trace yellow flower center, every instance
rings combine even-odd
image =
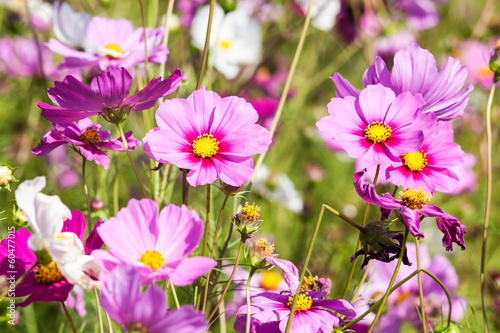
[[[136,323],[130,330],[130,333],[147,333],[148,331],[148,329],[147,328],[143,326],[143,324],[139,322],[140,323]]]
[[[395,305],[398,305],[404,302],[411,294],[409,291],[402,291],[398,296],[395,302]]]
[[[421,187],[420,190],[416,190],[409,187],[404,192],[400,192],[402,199],[402,204],[407,207],[413,210],[420,210],[426,203],[430,201],[432,196]]]
[[[303,294],[299,294],[298,297],[296,306],[295,311],[301,311],[310,309],[312,305],[312,299],[308,294],[307,292]],[[290,309],[291,308],[293,303],[294,295],[293,295],[288,298],[288,302],[287,305]]]
[[[315,290],[315,286],[314,281],[319,279],[319,277],[317,275],[313,277],[312,276],[306,277],[305,276],[303,282],[302,287],[302,291],[313,290]]]
[[[262,238],[255,242],[256,247],[259,249],[262,256],[271,256],[274,252],[275,248],[274,244],[268,243],[267,239],[266,238]]]
[[[230,41],[224,41],[226,40],[222,41],[219,43],[222,48],[228,50],[231,46],[231,45]]]
[[[392,131],[391,127],[384,123],[379,121],[375,121],[370,124],[364,131],[364,137],[369,141],[373,143],[382,143],[386,141],[391,135]]]
[[[274,272],[270,271],[261,274],[262,279],[260,285],[262,288],[270,290],[275,290],[278,286],[281,280],[281,279],[280,275]]]
[[[487,78],[486,79],[493,75],[493,71],[490,69],[488,65],[484,65],[483,67],[482,65],[478,72],[479,76],[479,77],[483,78]]]
[[[427,164],[426,153],[423,152],[423,150],[421,150],[411,153],[405,153],[402,157],[404,165],[410,170],[414,172],[423,170],[424,168]]]
[[[163,267],[164,261],[164,259],[161,254],[156,250],[152,250],[154,251],[147,250],[138,260],[148,267],[149,267],[154,270]]]
[[[256,206],[255,203],[249,206],[248,203],[245,203],[245,207],[242,208],[241,213],[242,214],[249,218],[259,218],[261,214],[257,213],[260,211],[260,207]]]
[[[50,262],[47,266],[40,264],[34,271],[34,276],[37,283],[50,285],[62,281],[63,277],[57,266],[54,262]]]
[[[205,158],[214,156],[217,154],[219,142],[210,134],[203,134],[202,136],[198,136],[192,143],[193,153],[198,157]]]
[[[83,132],[82,130],[82,134],[78,137],[81,142],[92,144],[100,141],[100,134],[96,132],[96,128],[93,126],[88,126]]]
[[[111,59],[117,59],[125,55],[125,53],[118,44],[114,43],[109,43],[105,45],[105,50],[106,50],[110,51],[105,56]]]
[[[500,40],[499,38],[496,42],[496,48],[500,49]]]

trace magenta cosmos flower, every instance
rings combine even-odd
[[[219,178],[225,183],[232,186],[239,186],[248,181],[253,172],[253,159],[249,156],[266,152],[271,142],[271,136],[268,130],[257,124],[258,114],[252,106],[243,99],[234,96],[222,98],[216,93],[203,88],[194,92],[186,99],[172,99],[161,103],[156,115],[157,127],[147,133],[144,139],[144,150],[153,160],[166,164],[174,164],[180,168],[190,170],[187,176],[187,180],[192,187],[211,183]]]
[[[450,309],[446,294],[437,282],[424,273],[422,277],[422,285],[425,307],[426,323],[434,328],[446,318],[451,310],[451,317],[453,321],[460,321],[464,316],[467,305],[466,299],[454,295],[454,291],[458,286],[459,279],[456,270],[446,257],[442,255],[437,255],[431,258],[425,244],[421,244],[419,249],[422,267],[435,275],[449,291],[453,307]],[[376,332],[401,332],[403,323],[407,322],[417,330],[421,329],[422,325],[419,311],[419,294],[418,277],[415,276],[393,292],[388,298],[387,309],[380,318],[375,329]],[[395,269],[396,263],[373,262],[366,283],[360,288],[361,292],[358,299],[354,304],[358,313],[363,313],[377,300],[384,294]],[[402,265],[394,283],[400,282],[411,274],[416,268]],[[371,313],[358,323],[361,326],[365,326],[364,331],[360,326],[359,330],[352,327],[357,332],[366,332],[376,314]],[[414,243],[407,243],[407,255],[412,262],[416,262],[416,248]]]
[[[285,332],[290,310],[294,295],[292,293],[297,291],[299,283],[299,276],[298,271],[294,264],[287,260],[272,258],[268,257],[266,260],[282,270],[288,287],[289,293],[281,293],[265,292],[251,297],[251,304],[250,309],[253,321],[252,325],[257,332]],[[324,292],[309,291],[300,293],[292,321],[291,325],[290,332],[302,332],[329,333],[342,322],[335,312],[348,318],[353,318],[356,314],[351,303],[342,299],[324,299],[328,293]],[[247,307],[246,305],[239,308],[237,315],[239,316],[234,326],[238,332],[244,332],[245,326],[242,322],[247,312]]]
[[[143,279],[143,283],[160,280],[166,278],[175,285],[185,286],[189,284],[212,269],[217,264],[214,260],[204,257],[196,257],[186,258],[195,249],[201,238],[203,231],[203,222],[196,212],[190,210],[185,206],[179,207],[172,204],[168,205],[158,214],[158,208],[155,202],[149,199],[137,200],[131,199],[126,208],[122,208],[117,214],[99,227],[98,232],[104,242],[108,247],[110,251],[98,250],[91,253],[101,265],[105,271],[110,272],[117,264],[130,264],[137,268]]]
[[[444,235],[442,241],[443,245],[448,251],[453,250],[453,242],[459,245],[463,251],[465,249],[464,236],[466,229],[455,216],[447,214],[437,206],[427,205],[426,203],[431,199],[431,195],[423,189],[406,188],[401,194],[402,196],[401,200],[397,200],[390,193],[385,193],[380,196],[376,193],[374,184],[365,182],[365,170],[354,175],[354,184],[357,194],[364,200],[381,208],[383,212],[383,218],[389,216],[391,210],[395,210],[400,209],[400,212],[410,233],[414,236],[423,238],[425,236],[419,231],[420,221],[420,215],[436,218],[438,228]]]
[[[179,309],[169,310],[165,307],[166,301],[164,291],[152,284],[145,292],[141,293],[141,273],[134,267],[130,265],[119,265],[102,281],[101,296],[101,300],[103,307],[112,319],[128,332],[169,333],[197,333],[206,332],[208,325],[204,318],[204,314],[200,312],[196,312],[193,306],[184,306]]]
[[[453,131],[448,122],[439,122],[438,126],[433,134],[426,137],[421,148],[417,151],[404,153],[401,157],[401,164],[389,167],[386,171],[386,175],[389,181],[397,185],[417,189],[423,188],[424,190],[433,194],[435,189],[442,192],[450,192],[455,189],[459,182],[458,176],[450,168],[464,164],[465,153],[461,150],[461,146],[453,142]]]
[[[168,95],[178,88],[182,79],[182,74],[178,68],[168,79],[153,78],[147,86],[135,94],[129,97],[129,89],[132,82],[132,77],[126,69],[122,67],[118,69],[112,69],[105,73],[97,74],[93,79],[89,87],[69,74],[62,82],[56,81],[54,87],[47,89],[48,96],[57,107],[41,102],[37,104],[42,110],[41,116],[54,123],[68,123],[76,121],[92,116],[99,115],[108,121],[115,123],[121,122],[126,119],[130,111],[139,111],[148,109],[154,106],[159,98]]]
[[[40,263],[16,286],[15,297],[23,297],[28,296],[24,301],[16,304],[23,307],[37,301],[48,302],[58,302],[66,300],[73,287],[64,277],[54,262],[50,262],[42,264]],[[34,265],[37,261],[37,256],[29,246],[28,241],[32,234],[25,227],[13,232],[14,238],[4,238],[0,243],[0,271],[15,276],[16,281]],[[64,222],[61,232],[71,232],[76,234],[81,241],[83,241],[85,232],[85,220],[83,214],[79,211],[71,212],[72,217]],[[97,234],[96,229],[99,224],[98,223],[84,244],[85,252],[87,253],[102,246],[102,242]],[[9,262],[9,254],[12,254],[12,249],[14,249],[15,260],[13,264]]]
[[[86,37],[85,50],[81,51],[71,48],[52,38],[47,42],[47,47],[53,52],[64,56],[63,60],[59,66],[61,68],[90,68],[92,69],[99,68],[102,72],[112,68],[117,68],[122,67],[129,68],[145,62],[144,35],[143,28],[135,29],[130,21],[123,19],[109,19],[102,17],[93,17],[88,24],[86,30]],[[164,63],[167,59],[168,49],[161,44],[163,37],[163,29],[146,28],[146,38],[148,63]]]
[[[398,51],[394,58],[394,65],[390,73],[383,58],[377,57],[376,62],[365,71],[363,78],[363,83],[365,87],[369,85],[380,84],[391,89],[397,94],[408,92],[415,94],[421,94],[425,104],[419,111],[425,113],[431,112],[441,120],[448,120],[462,115],[468,101],[468,96],[473,88],[471,83],[465,89],[461,90],[467,77],[467,68],[461,65],[458,59],[449,57],[445,66],[439,73],[438,71],[435,58],[429,51],[421,48],[414,42],[407,49]],[[337,97],[358,96],[360,92],[354,87],[337,72],[331,79],[335,82]]]
[[[40,144],[31,151],[37,156],[42,156],[46,155],[54,149],[65,144],[69,144],[78,149],[86,160],[93,161],[98,165],[104,166],[105,170],[109,167],[110,157],[100,149],[106,149],[116,151],[126,151],[121,138],[114,139],[110,139],[110,132],[99,130],[101,125],[95,124],[89,119],[83,119],[77,123],[63,124],[54,124],[54,128],[43,137]],[[132,131],[128,131],[125,136],[129,149],[132,150],[140,146],[141,142],[133,137]]]
[[[393,91],[380,85],[366,87],[357,97],[348,96],[344,98],[333,98],[328,105],[329,115],[319,120],[316,124],[320,131],[342,147],[352,158],[362,158],[366,162],[372,164],[387,164],[399,161],[399,157],[405,152],[419,150],[424,139],[424,133],[420,129],[435,125],[435,119],[431,116],[423,116],[417,111],[424,103],[420,95],[413,95],[407,92],[396,96]]]

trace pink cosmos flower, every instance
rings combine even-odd
[[[432,112],[439,120],[448,120],[462,115],[468,101],[468,96],[473,88],[471,83],[465,89],[461,90],[467,77],[467,68],[461,65],[458,59],[449,57],[445,67],[439,72],[433,55],[413,42],[407,49],[398,51],[394,58],[394,65],[390,73],[383,58],[377,57],[376,62],[365,71],[363,78],[364,86],[380,84],[391,89],[397,94],[408,92],[412,94],[421,94],[425,104],[419,110],[424,113]],[[354,87],[337,72],[331,79],[335,82],[337,97],[358,96],[360,92]]]
[[[201,238],[203,231],[203,222],[196,212],[190,210],[185,206],[179,207],[172,204],[167,205],[158,215],[158,208],[155,202],[149,199],[137,200],[131,198],[127,207],[123,208],[113,217],[99,227],[98,232],[104,242],[108,247],[110,251],[98,250],[91,253],[101,265],[105,271],[109,272],[118,264],[130,264],[137,268],[141,275],[143,283],[160,280],[165,278],[175,285],[183,286],[189,284],[212,269],[217,264],[214,260],[204,257],[194,257],[186,258],[195,249]]]
[[[393,91],[379,84],[365,88],[357,97],[348,96],[344,98],[333,98],[328,105],[329,115],[319,120],[316,124],[320,131],[334,140],[353,158],[362,158],[365,162],[373,164],[388,164],[399,161],[399,157],[403,152],[419,150],[424,139],[424,133],[420,129],[435,125],[435,119],[420,115],[418,110],[424,103],[420,95],[413,96],[409,91],[396,96]]]
[[[102,17],[93,17],[88,23],[86,30],[86,42],[84,51],[80,51],[67,46],[55,39],[51,38],[46,46],[53,52],[64,56],[63,60],[59,66],[61,68],[89,68],[93,69],[97,68],[103,72],[113,68],[117,68],[122,67],[129,68],[145,62],[144,37],[143,28],[135,29],[130,21],[123,19],[110,19]],[[146,28],[146,38],[148,62],[153,63],[164,63],[167,59],[168,49],[161,44],[163,37],[163,29]]]
[[[288,286],[289,293],[281,293],[265,292],[251,297],[251,305],[250,309],[252,316],[254,329],[258,332],[285,332],[288,319],[290,312],[290,307],[293,300],[293,292],[296,292],[299,284],[299,276],[298,271],[294,264],[286,260],[267,257],[266,260],[282,270]],[[349,318],[353,318],[356,314],[351,303],[342,299],[323,299],[327,296],[327,292],[308,291],[302,293],[298,296],[298,300],[291,326],[290,332],[303,332],[328,333],[332,331],[334,327],[339,325],[340,319],[334,311]],[[244,316],[247,312],[247,306],[243,305],[237,312],[238,317],[234,325],[235,330],[238,332],[245,332]]]
[[[435,217],[438,229],[444,234],[442,242],[447,251],[453,250],[453,242],[459,245],[463,251],[465,249],[464,236],[466,229],[455,216],[447,214],[437,206],[427,205],[426,203],[430,200],[431,196],[423,190],[419,190],[411,188],[407,188],[401,194],[403,199],[399,200],[395,199],[390,193],[385,193],[380,196],[376,193],[375,186],[371,183],[365,182],[365,175],[366,169],[354,175],[354,184],[357,194],[364,200],[372,204],[379,206],[383,212],[382,219],[388,218],[391,210],[399,210],[409,231],[413,236],[422,238],[425,236],[419,231],[420,219],[420,215],[431,217]]]
[[[477,156],[473,154],[469,153],[465,153],[464,164],[456,166],[451,168],[451,171],[455,173],[458,177],[459,181],[458,185],[448,194],[452,195],[456,195],[463,192],[469,192],[471,193],[476,191],[478,186],[477,175],[473,168],[477,164],[478,160]]]
[[[192,187],[211,183],[219,178],[225,183],[232,186],[239,186],[248,181],[253,172],[253,159],[249,156],[266,152],[271,142],[270,133],[264,128],[256,123],[258,119],[258,114],[251,105],[241,98],[231,96],[222,98],[216,93],[203,88],[194,92],[186,99],[172,99],[161,103],[156,114],[157,127],[147,133],[144,139],[144,150],[153,160],[166,164],[174,164],[180,168],[190,170],[187,176],[187,180]]]
[[[461,149],[460,145],[453,143],[453,131],[448,122],[439,122],[438,126],[433,134],[426,137],[420,150],[403,154],[399,165],[392,166],[387,169],[386,174],[389,181],[397,185],[417,189],[422,188],[433,195],[435,189],[442,192],[451,192],[459,183],[458,177],[450,168],[463,164],[465,154]]]
[[[204,314],[200,312],[196,312],[193,306],[184,306],[179,309],[169,310],[165,307],[166,301],[164,291],[152,284],[145,292],[141,293],[141,274],[136,268],[131,265],[120,265],[113,270],[102,282],[101,295],[101,300],[103,307],[112,319],[128,332],[169,333],[201,333],[206,331],[208,327],[208,323],[204,320]]]
[[[38,263],[38,264],[16,287],[15,297],[20,297],[29,296],[23,301],[15,305],[24,307],[36,301],[49,302],[58,302],[66,300],[73,287],[64,277],[56,264],[52,262]],[[26,228],[22,228],[14,232],[14,238],[3,239],[0,243],[0,271],[3,272],[15,271],[15,280],[17,280],[33,266],[37,261],[37,256],[29,246],[28,241],[32,235]],[[72,211],[71,218],[64,221],[62,232],[70,232],[75,233],[80,240],[83,241],[85,232],[85,220],[83,214],[79,211]],[[102,246],[102,243],[97,235],[96,229],[98,225],[97,224],[88,239],[84,244],[85,251],[89,252]],[[16,259],[14,264],[15,268],[10,267],[8,256],[14,246]]]
[[[424,297],[426,323],[433,326],[442,322],[442,318],[446,318],[451,310],[452,321],[460,321],[464,316],[464,310],[468,307],[465,299],[455,295],[454,291],[458,286],[458,276],[456,270],[445,256],[437,255],[431,258],[425,244],[421,244],[419,248],[420,252],[421,267],[430,271],[443,283],[450,293],[453,306],[450,310],[446,295],[442,288],[431,278],[427,274],[422,274],[422,286]],[[388,296],[387,309],[381,317],[374,331],[379,332],[401,332],[403,323],[407,322],[417,330],[421,330],[422,325],[419,311],[419,296],[418,277],[415,276]],[[371,303],[381,297],[385,292],[396,266],[396,262],[386,263],[376,261],[372,263],[366,283],[360,288],[361,292],[358,299],[354,304],[358,313],[363,313],[369,308]],[[414,271],[414,267],[402,265],[394,282],[398,283],[407,277]],[[371,313],[358,324],[366,329],[350,327],[357,332],[365,332],[375,317],[375,313]],[[416,263],[416,248],[414,243],[407,243],[407,253],[410,260]]]
[[[131,110],[136,111],[146,110],[154,106],[159,98],[168,95],[178,88],[182,79],[182,74],[178,68],[168,79],[153,78],[147,86],[135,94],[129,97],[129,89],[132,82],[132,77],[126,69],[122,67],[117,69],[112,69],[105,73],[97,74],[92,80],[90,88],[69,74],[62,82],[56,81],[54,87],[46,90],[52,102],[61,107],[55,107],[42,102],[37,103],[42,110],[41,116],[54,123],[68,123],[84,119],[91,116],[100,115],[108,121],[115,123],[125,120]]]
[[[494,75],[493,71],[489,68],[490,53],[494,46],[494,41],[488,43],[484,43],[474,40],[465,40],[460,46],[459,52],[461,59],[467,67],[468,71],[468,80],[473,83],[477,84],[486,90],[490,89],[493,83]]]
[[[42,67],[45,77],[52,80],[57,79],[60,77],[53,60],[52,54],[42,45],[40,47],[42,63],[41,65],[38,56],[39,51],[36,42],[32,39],[18,37],[14,39],[4,38],[0,39],[0,72],[15,78],[24,77],[33,77],[42,78]]]
[[[69,144],[78,149],[86,160],[93,161],[98,165],[104,166],[105,170],[109,167],[110,157],[100,149],[107,149],[115,151],[126,151],[121,138],[114,139],[110,139],[110,131],[100,131],[101,124],[93,124],[92,120],[88,119],[83,119],[77,123],[63,124],[54,124],[54,128],[43,137],[40,144],[31,151],[37,156],[44,156],[56,148],[65,144]],[[141,142],[133,137],[132,131],[128,131],[125,136],[129,149],[132,150],[140,146]]]

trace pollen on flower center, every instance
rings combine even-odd
[[[34,271],[34,276],[37,283],[50,285],[54,283],[59,282],[63,279],[63,277],[57,266],[54,262],[50,262],[50,263],[46,265],[40,264]]]
[[[79,137],[78,137],[81,142],[88,143],[92,144],[100,141],[100,134],[96,131],[96,127],[92,126],[90,126],[83,130]]]
[[[395,305],[398,305],[404,302],[411,294],[409,291],[402,291],[398,296],[395,302]]]
[[[130,330],[131,333],[147,333],[148,331],[147,327],[144,327],[142,323],[139,322],[132,326]]]
[[[274,252],[275,248],[274,244],[268,243],[267,239],[266,238],[262,238],[255,242],[256,247],[261,251],[262,256],[271,256]]]
[[[262,279],[260,285],[263,289],[273,290],[277,288],[281,279],[280,275],[274,272],[270,271],[261,274]]]
[[[241,214],[242,214],[249,218],[258,218],[260,217],[259,210],[260,212],[260,207],[256,206],[254,202],[252,205],[248,205],[248,203],[245,203],[245,205],[241,210]]]
[[[138,260],[147,266],[154,270],[163,267],[164,261],[164,259],[160,252],[156,250],[150,251],[151,250],[146,250]]]
[[[111,59],[117,59],[122,57],[126,54],[125,53],[118,44],[114,43],[107,43],[104,48],[106,52],[106,57],[110,58]]]
[[[302,287],[302,291],[313,290],[315,290],[315,286],[314,281],[319,279],[318,275],[313,277],[311,276],[308,277],[304,277]]]
[[[312,298],[308,295],[307,291],[306,293],[302,293],[298,295],[296,307],[295,306],[295,311],[301,311],[310,309],[312,305]],[[288,302],[287,305],[290,309],[291,308],[293,303],[294,295],[293,295],[288,298]]]
[[[410,187],[403,192],[400,192],[402,199],[402,204],[407,207],[413,210],[419,210],[431,199],[431,195],[422,188],[418,190],[413,189]]]
[[[192,145],[193,153],[198,157],[204,158],[211,157],[216,155],[219,149],[219,142],[215,139],[213,135],[209,134],[203,134],[202,136],[198,136],[193,142]]]
[[[410,170],[413,171],[420,171],[424,169],[427,164],[426,153],[423,152],[423,150],[421,150],[411,153],[405,153],[402,157],[404,165]]]
[[[222,48],[227,50],[231,47],[231,43],[229,41],[223,40],[225,41],[222,41],[219,43]]]
[[[379,121],[375,121],[368,125],[368,126],[364,131],[364,137],[369,141],[373,143],[382,143],[386,141],[391,135],[392,131],[391,127],[384,123]]]

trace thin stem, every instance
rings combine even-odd
[[[487,0],[479,19],[477,21],[470,38],[473,39],[478,39],[483,34],[487,27],[491,19],[495,12],[496,2],[498,1],[494,0]]]
[[[491,112],[496,86],[496,82],[494,82],[491,87],[487,105],[486,116],[486,125],[487,147],[487,185],[486,202],[483,233],[481,257],[481,270],[480,274],[481,288],[481,294],[483,318],[485,331],[487,333],[489,332],[488,324],[487,320],[486,303],[485,290],[486,286],[485,279],[485,269],[486,249],[488,225],[490,212],[492,187],[492,140],[491,117]]]
[[[284,86],[278,107],[271,126],[270,131],[271,136],[273,136],[276,130],[279,121],[281,117],[291,84],[293,80],[295,72],[305,39],[309,25],[311,17],[311,9],[313,4],[313,0],[310,0],[306,16],[302,30],[297,48],[292,61],[287,79]],[[267,153],[262,153],[264,154],[259,155],[258,159],[256,163],[254,171],[250,180],[247,187],[247,191],[250,188],[255,178],[257,171],[262,164],[265,157]]]
[[[130,161],[133,168],[134,172],[141,187],[144,199],[148,197],[147,196],[144,185],[140,177],[134,161],[131,155],[125,136],[123,130],[122,124],[123,123],[119,122],[116,124],[120,133],[121,138]]]
[[[353,303],[358,295],[361,288],[361,287],[366,279],[367,276],[371,266],[372,261],[369,261],[368,265],[367,265],[364,273],[356,289],[354,294],[351,299],[351,303]]]
[[[182,198],[184,205],[186,205],[187,207],[189,195],[189,185],[187,181],[187,174],[188,170],[184,169],[182,169]]]
[[[256,270],[253,266],[252,268],[249,275],[246,286],[246,302],[247,306],[246,323],[246,328],[245,332],[248,333],[250,332],[251,324],[251,315],[250,304],[251,306],[250,297],[250,283],[253,276],[256,271]]]
[[[119,179],[118,158],[118,152],[115,152],[114,157],[115,155],[115,164],[114,162],[115,168],[115,175],[113,185],[113,208],[115,216],[119,209]]]
[[[145,14],[143,5],[142,0],[139,0],[139,2],[141,13],[143,29],[144,49],[144,86],[146,86],[148,82],[148,60],[147,43],[146,22]]]
[[[28,5],[28,1],[24,2],[28,20],[28,24],[34,39],[37,51],[37,57],[38,63],[40,70],[40,74],[43,82],[46,88],[48,88],[48,84],[46,76],[44,70],[44,63],[42,55],[42,47],[38,37],[37,31],[34,26],[31,20],[31,15],[30,10]]]
[[[172,295],[173,295],[177,310],[178,308],[179,310],[180,306],[179,302],[176,292],[175,287],[169,280],[168,284],[169,283],[171,288],[170,288],[172,291]]]
[[[166,48],[168,45],[169,36],[170,26],[169,26],[172,14],[175,1],[176,0],[169,0],[168,3],[165,21],[164,26],[164,35],[162,43]],[[164,62],[160,64],[160,70],[159,77],[163,77],[165,73],[165,62]]]
[[[405,249],[408,236],[408,229],[405,229],[404,237],[403,242],[401,247],[401,251],[399,256],[397,264],[388,287],[386,292],[383,297],[378,310],[376,314],[376,316],[371,325],[368,331],[368,333],[372,332],[381,314],[383,309],[391,290],[392,286],[393,286],[400,268],[402,260],[404,256]]]
[[[107,320],[109,331],[109,333],[113,333],[113,331],[111,319],[108,313],[106,311],[104,312]]]
[[[243,246],[243,242],[240,242],[237,255],[235,264],[232,272],[221,295],[214,309],[208,318],[209,323],[210,322],[216,313],[226,294],[232,281],[237,270]]]
[[[429,271],[425,269],[422,268],[419,270],[425,273],[430,277],[437,283],[438,283],[445,293],[447,297],[449,308],[448,316],[447,321],[447,326],[443,329],[443,333],[447,331],[451,324],[452,304],[451,296],[450,295],[448,290],[444,284],[433,274]]]
[[[425,313],[425,305],[422,286],[422,278],[420,270],[418,273],[418,281],[419,293],[420,307],[422,322],[422,327],[423,333],[427,332]],[[416,250],[417,262],[417,269],[421,270],[420,269],[421,267],[420,259],[419,244],[419,239],[417,236],[415,239]]]
[[[208,56],[208,51],[211,32],[213,16],[214,8],[216,0],[211,0],[210,5],[209,15],[207,29],[203,53],[201,66],[197,82],[196,89],[196,90],[200,88],[202,83],[203,74],[205,69]]]
[[[67,317],[73,332],[76,333],[77,333],[77,330],[74,323],[66,306],[64,302],[62,301],[60,302],[63,308],[64,312]]]
[[[82,156],[83,161],[82,164],[82,179],[84,191],[85,196],[87,205],[88,220],[87,222],[88,232],[89,236],[92,230],[91,213],[90,199],[89,196],[87,183],[86,180],[86,158]]]
[[[202,256],[204,257],[206,253],[208,234],[209,225],[210,213],[211,191],[211,189],[210,185],[207,185],[206,202],[206,216],[205,220],[204,233],[202,243],[203,243],[202,248]],[[196,307],[198,309],[200,304],[201,298],[201,284],[202,282],[200,278],[198,284],[198,289]],[[208,278],[205,284],[209,284]]]
[[[94,295],[95,297],[97,310],[99,322],[100,332],[103,333],[104,331],[102,316],[102,314],[100,304],[99,296],[96,288],[94,288]]]
[[[319,230],[320,225],[323,217],[324,211],[326,209],[331,212],[338,216],[338,212],[332,208],[324,204],[322,204],[315,226],[309,245],[304,263],[299,279],[299,284],[295,294],[288,319],[285,333],[289,332],[294,314],[299,294],[300,294],[302,284],[312,252],[312,249]],[[310,2],[310,7],[312,4]]]
[[[354,270],[356,266],[357,258],[357,256],[352,263],[349,275],[349,277],[342,293],[341,298],[344,299],[346,295],[350,285],[352,279],[354,274]],[[369,208],[370,204],[367,202],[365,206],[362,223],[361,226],[363,227],[365,226]],[[376,171],[374,179],[374,186],[376,185],[378,178],[380,170],[380,165],[377,165]],[[355,253],[359,251],[361,244],[361,240],[359,236],[358,235],[358,239],[355,251]]]
[[[211,250],[210,259],[213,259],[214,256],[218,232],[223,213],[227,200],[229,196],[227,195],[226,195],[223,202],[218,218],[215,231],[214,233],[213,242]],[[206,280],[207,282],[205,286],[204,296],[202,308],[202,312],[204,312],[206,307],[207,300],[208,294],[209,284],[211,272],[210,270],[207,274],[207,278]]]

